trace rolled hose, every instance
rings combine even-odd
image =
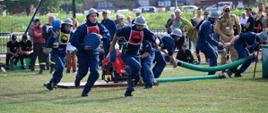
[[[211,79],[216,79],[221,77],[217,75],[206,75],[204,76],[196,76],[182,77],[175,77],[161,78],[156,79],[158,83],[169,82],[183,81],[196,80]]]
[[[256,57],[254,56],[256,55],[251,55],[247,57],[242,59],[237,60],[231,63],[226,64],[218,66],[211,67],[207,66],[201,66],[188,63],[182,61],[178,61],[178,66],[179,66],[192,70],[204,72],[211,72],[223,70],[232,68],[240,65],[244,63],[248,60],[250,60]]]

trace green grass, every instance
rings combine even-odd
[[[19,15],[17,16],[1,16],[0,19],[0,32],[24,32],[26,29],[28,25],[31,18],[32,17]],[[170,12],[158,12],[156,13],[145,13],[143,14],[146,19],[148,22],[148,27],[153,28],[165,28],[166,21],[170,18]],[[69,14],[60,14],[55,17],[62,19],[69,18],[70,18],[73,16]],[[83,15],[77,15],[77,18],[80,24],[84,22],[85,18],[85,16]],[[43,23],[47,23],[48,19],[48,16],[44,15],[43,16],[39,16],[37,15],[42,21]],[[186,12],[182,14],[189,19],[191,18],[193,13],[191,12]],[[134,13],[124,13],[125,17],[130,16],[132,17],[132,20],[135,16]],[[110,15],[112,19],[115,19],[115,15],[114,13]],[[100,15],[99,20],[103,19],[102,18]],[[125,19],[126,21],[128,20],[126,19]]]
[[[57,89],[52,91],[48,91],[43,87],[43,83],[45,83],[50,79],[51,75],[47,73],[44,75],[35,75],[36,72],[19,71],[0,74],[0,113],[264,113],[268,111],[268,80],[261,79],[261,65],[258,65],[257,74],[257,80],[252,80],[253,64],[249,69],[242,78],[221,79],[211,80],[188,81],[182,82],[164,83],[150,90],[146,90],[139,86],[133,95],[135,96],[126,98],[123,96],[125,89],[124,87],[114,88],[93,88],[88,97],[84,98],[80,96],[82,89]],[[173,76],[179,76],[202,75],[207,74],[180,68],[173,69],[169,67],[165,69],[162,77]],[[64,74],[63,82],[73,82],[74,78],[74,74]]]
[[[0,16],[0,32],[24,32],[26,29],[28,25],[31,18],[30,16],[16,15],[14,16]],[[165,25],[167,21],[170,17],[171,12],[159,12],[155,13],[143,13],[143,15],[147,21],[148,23],[148,27],[151,28],[165,28]],[[70,18],[73,16],[70,14],[60,13],[55,16],[60,19]],[[193,13],[195,12],[183,12],[182,16],[190,20],[193,16]],[[48,21],[48,16],[46,15],[37,15],[42,21],[43,23],[47,23]],[[84,22],[85,18],[85,16],[83,15],[77,15],[77,18],[80,23],[80,24]],[[130,12],[132,13],[124,13],[125,17],[130,16],[132,17],[132,20],[135,16],[134,13]],[[240,10],[233,10],[232,12],[235,14],[240,15],[242,11]],[[113,19],[115,19],[115,13],[112,13],[110,17]],[[101,20],[103,18],[100,16],[99,20]]]

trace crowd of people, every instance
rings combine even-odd
[[[233,61],[247,57],[252,53],[259,50],[259,45],[265,43],[267,39],[267,28],[268,20],[263,3],[258,3],[258,13],[254,13],[251,8],[246,8],[246,14],[242,15],[241,19],[237,16],[231,13],[231,8],[226,5],[221,13],[215,11],[207,12],[203,12],[201,8],[198,8],[194,17],[190,20],[183,17],[181,9],[176,9],[165,26],[167,29],[167,34],[163,35],[156,35],[147,27],[147,23],[140,10],[136,10],[136,16],[132,21],[129,15],[126,22],[123,14],[118,14],[115,21],[109,17],[110,12],[107,10],[102,12],[103,21],[98,22],[99,14],[96,9],[92,8],[88,10],[85,23],[79,25],[77,19],[65,19],[62,21],[53,16],[49,16],[49,23],[41,27],[41,19],[35,18],[29,32],[32,42],[27,37],[27,35],[23,35],[21,42],[16,42],[16,36],[12,34],[11,40],[7,45],[8,50],[7,52],[6,63],[7,67],[11,61],[16,64],[20,59],[22,68],[25,69],[23,59],[27,57],[31,58],[30,66],[25,68],[35,71],[35,62],[38,56],[40,69],[38,74],[42,74],[44,70],[49,69],[53,76],[46,85],[47,90],[53,90],[62,79],[65,66],[67,67],[66,72],[68,73],[77,71],[74,83],[76,87],[80,87],[80,81],[86,76],[88,72],[90,73],[84,89],[81,96],[87,96],[95,82],[99,77],[99,66],[104,58],[110,53],[121,50],[121,57],[126,65],[125,71],[128,77],[127,82],[128,84],[124,96],[132,96],[134,89],[141,76],[144,83],[144,87],[148,89],[152,88],[157,83],[155,78],[159,78],[168,62],[172,64],[175,69],[177,66],[177,59],[185,62],[199,64],[201,61],[200,53],[203,53],[209,66],[217,66],[218,53],[221,55],[220,64],[226,64],[229,58]],[[250,59],[239,68],[236,67],[231,69],[223,70],[222,73],[230,76],[241,77],[241,73],[245,71],[254,59]],[[194,46],[197,59],[196,61],[191,51]],[[209,72],[208,75],[212,75],[217,72]]]

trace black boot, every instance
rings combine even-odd
[[[53,90],[54,86],[53,83],[49,83],[45,85],[46,87],[49,91]]]
[[[41,75],[42,73],[43,75],[43,70],[45,70],[45,65],[41,65],[40,68],[39,72],[37,73]]]
[[[242,77],[241,73],[237,72],[236,71],[235,76],[236,78],[241,77]]]
[[[76,88],[80,87],[80,80],[78,80],[76,79],[74,83]]]
[[[128,86],[125,93],[125,97],[132,96],[133,96],[132,93],[134,90],[134,81],[132,79],[128,79]]]
[[[132,93],[134,90],[134,88],[130,89],[128,87],[125,93],[125,97],[132,96],[133,96]]]

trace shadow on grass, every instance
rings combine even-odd
[[[257,78],[253,79],[252,77],[247,78],[249,77],[245,78],[239,79],[236,80],[243,81],[248,81],[257,82],[261,82],[268,83],[268,79],[261,78]]]
[[[127,97],[122,96],[124,95],[117,97],[112,97],[98,98],[90,97],[90,94],[89,97],[84,97],[78,96],[70,98],[68,96],[68,99],[60,102],[55,102],[55,104],[69,105],[80,104],[95,103],[105,103],[113,101],[123,99]]]
[[[35,94],[42,94],[46,92],[50,92],[47,90],[43,90],[41,91],[29,92],[17,93],[13,93],[1,94],[0,96],[9,96],[7,97],[14,96],[21,96]]]

